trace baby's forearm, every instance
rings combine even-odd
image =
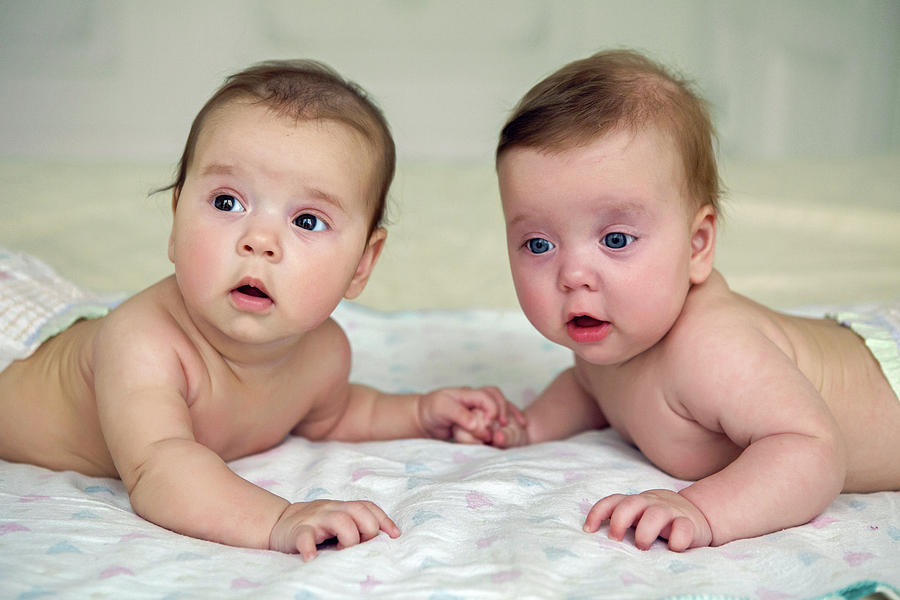
[[[366,441],[400,439],[416,437],[422,437],[426,435],[418,420],[418,404],[421,394],[388,394],[368,386],[352,383],[349,387],[349,395],[346,410],[334,427],[327,435],[327,439],[347,441]]]
[[[590,395],[581,384],[574,367],[561,372],[542,393],[525,410],[528,425],[527,430],[529,443],[537,443],[545,441],[563,439],[583,431],[605,427],[607,423],[595,398]]]
[[[234,546],[269,549],[270,532],[289,502],[243,479],[230,470],[220,457],[204,446],[191,440],[173,439],[157,443],[152,454],[130,481],[129,494],[133,508],[143,518],[181,534]]]
[[[701,480],[682,490],[680,494],[692,502],[705,516],[712,532],[712,545],[717,546],[736,539],[747,538],[806,523],[823,511],[841,491],[846,470],[843,451],[835,440],[816,438],[800,434],[778,434],[756,441],[746,448],[738,458],[723,470]]]
[[[448,387],[436,389],[424,394],[389,394],[361,385],[350,385],[341,413],[324,432],[318,434],[321,438],[350,441],[369,440],[382,440],[423,437],[445,440],[452,439],[460,429],[482,442],[490,442],[493,420],[505,425],[509,419],[523,419],[519,409],[510,403],[498,388],[489,385],[477,388],[463,387]],[[309,433],[299,426],[295,431],[303,435]]]

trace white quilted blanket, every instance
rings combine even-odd
[[[510,598],[647,598],[678,597],[783,599],[841,597],[900,597],[900,492],[841,496],[811,524],[757,538],[675,555],[658,542],[647,552],[607,539],[605,527],[596,535],[584,534],[580,528],[589,505],[607,493],[686,485],[657,470],[612,431],[584,433],[569,440],[510,450],[419,440],[355,444],[310,442],[296,437],[265,453],[236,461],[230,466],[243,477],[294,501],[321,498],[370,499],[380,504],[404,531],[396,541],[384,535],[353,548],[323,552],[309,564],[291,555],[229,547],[176,535],[135,516],[120,481],[52,471],[0,461],[0,598],[320,598],[428,598],[436,600]],[[544,341],[518,313],[487,311],[378,313],[345,303],[335,313],[354,343],[354,380],[397,391],[456,384],[496,384],[522,406],[571,360],[567,352]]]

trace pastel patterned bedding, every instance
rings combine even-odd
[[[593,536],[582,532],[583,517],[593,502],[607,493],[687,485],[657,470],[611,430],[583,433],[568,440],[509,450],[422,440],[369,443],[315,443],[292,437],[270,451],[232,462],[232,469],[247,479],[293,501],[322,498],[371,499],[383,507],[404,531],[397,540],[384,536],[345,550],[326,549],[313,561],[304,564],[298,556],[229,547],[181,536],[144,521],[133,512],[121,482],[0,461],[0,598],[282,598],[303,599],[364,598],[425,598],[441,600],[520,598],[758,598],[763,600],[825,598],[897,598],[900,585],[900,492],[842,495],[812,523],[761,537],[675,554],[658,542],[647,552],[606,538],[606,527]],[[567,352],[544,341],[518,312],[457,310],[381,313],[343,303],[334,315],[347,331],[354,348],[353,379],[393,391],[422,390],[448,384],[497,384],[514,401],[523,406],[571,359]]]

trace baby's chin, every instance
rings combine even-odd
[[[616,348],[611,344],[607,343],[589,344],[578,344],[570,340],[568,344],[561,344],[572,350],[579,361],[591,365],[599,367],[610,367],[621,366],[644,352],[647,348],[631,348],[624,350],[621,348]]]

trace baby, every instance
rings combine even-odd
[[[148,520],[182,534],[233,545],[300,553],[306,561],[317,554],[317,544],[334,537],[340,549],[372,538],[382,531],[395,538],[401,532],[384,511],[371,502],[326,500],[293,503],[240,478],[225,462],[276,446],[290,433],[314,440],[377,440],[426,436],[447,440],[455,427],[482,441],[491,441],[490,432],[478,422],[475,410],[505,422],[508,409],[520,417],[495,388],[452,388],[421,395],[391,395],[348,382],[351,357],[347,337],[329,315],[342,298],[353,298],[363,290],[387,236],[380,224],[394,169],[394,146],[385,118],[362,90],[319,63],[300,61],[262,63],[230,77],[195,117],[173,186],[173,224],[167,251],[176,273],[137,294],[101,318],[80,320],[0,372],[0,455],[2,459],[95,476],[121,477],[135,511]]]
[[[645,550],[660,536],[672,551],[721,544],[807,523],[842,493],[900,489],[900,360],[896,339],[871,346],[886,354],[881,365],[858,333],[834,320],[801,318],[776,312],[730,290],[723,276],[713,268],[719,192],[712,128],[704,103],[686,82],[639,54],[622,50],[603,52],[565,66],[526,93],[500,133],[497,166],[512,274],[520,305],[532,324],[547,338],[574,351],[574,366],[561,373],[526,410],[527,423],[498,424],[494,445],[511,446],[564,438],[585,430],[610,426],[671,476],[696,481],[679,492],[657,489],[631,495],[616,494],[600,499],[588,513],[583,530],[594,533],[608,519],[610,537],[620,540],[631,526],[636,546]]]

